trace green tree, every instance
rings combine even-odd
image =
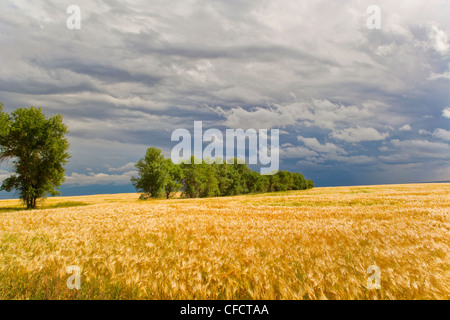
[[[229,176],[229,166],[225,164],[218,164],[217,163],[215,173],[216,171],[216,180],[218,181],[218,185],[219,191],[220,196],[226,196],[228,195],[228,191],[233,181],[232,180]]]
[[[239,164],[237,158],[233,158],[233,163],[222,164],[223,168],[220,168],[220,176],[218,177],[220,193],[224,196],[230,196],[249,193],[249,189],[247,185],[247,180],[251,174],[251,171],[246,164]]]
[[[182,181],[184,177],[182,169],[180,165],[175,165],[172,161],[171,159],[166,159],[166,162],[168,174],[168,179],[165,186],[166,198],[169,199],[170,195],[175,192],[179,191],[182,187]]]
[[[293,173],[293,183],[294,185],[293,190],[303,190],[307,189],[306,181],[303,175],[297,172],[295,173]]]
[[[6,136],[9,131],[9,118],[8,114],[3,112],[3,103],[0,103],[0,138]]]
[[[200,170],[198,168],[199,165],[194,164],[194,158],[192,155],[191,159],[191,163],[184,163],[186,162],[181,163],[181,167],[183,171],[184,176],[183,180],[184,192],[184,196],[191,198],[197,198],[201,196],[201,192],[204,188],[204,181],[201,176]]]
[[[35,209],[37,199],[45,198],[47,194],[54,196],[60,194],[59,187],[65,180],[65,171],[64,166],[70,157],[68,153],[69,144],[65,136],[69,131],[63,123],[62,115],[55,115],[51,117],[47,117],[42,113],[42,109],[33,107],[17,109],[9,115],[3,112],[3,104],[0,104],[0,161],[11,160],[16,172],[3,182],[0,189],[9,192],[13,190],[18,190],[20,199],[25,203],[28,209]]]
[[[131,181],[137,191],[142,193],[140,197],[141,199],[162,197],[165,191],[166,184],[169,179],[169,175],[166,161],[161,153],[161,150],[153,147],[147,149],[145,157],[137,162],[135,165],[138,171],[138,177],[132,177]]]
[[[257,185],[258,189],[257,187],[258,192],[262,192],[264,193],[269,191],[269,189],[270,181],[269,176],[265,175],[259,175],[259,180]]]
[[[183,171],[184,177],[183,181],[184,189],[184,196],[191,198],[199,198],[219,196],[220,195],[219,182],[217,178],[216,171],[217,166],[213,164],[209,165],[204,161],[200,164],[195,164],[194,157],[191,157],[191,163],[182,163],[181,166]]]
[[[268,192],[273,192],[280,191],[281,189],[280,178],[278,174],[273,174],[275,175],[270,175],[268,179],[269,181],[268,188]]]
[[[204,160],[201,165],[197,165],[199,171],[200,169],[201,178],[203,181],[203,188],[200,192],[200,197],[213,197],[220,196],[220,192],[218,180],[216,178],[216,165],[214,164],[209,165]]]
[[[260,184],[261,181],[259,172],[253,171],[247,175],[247,184],[248,192],[251,193],[255,193],[260,192],[261,187]]]
[[[140,198],[159,197],[165,192],[167,199],[173,193],[183,188],[183,196],[189,198],[198,198],[222,196],[230,196],[250,193],[295,190],[301,190],[315,186],[311,180],[306,181],[302,174],[285,171],[280,171],[272,175],[262,175],[252,170],[245,164],[239,164],[236,158],[226,164],[218,164],[207,159],[199,162],[192,155],[190,163],[185,162],[175,166],[171,159],[165,159],[161,154],[161,150],[154,148],[148,148],[146,157],[135,164],[139,171],[140,178],[133,177],[132,181],[136,188],[143,193]]]
[[[292,190],[294,185],[294,182],[292,173],[288,171],[280,171],[276,174],[279,176],[279,190],[277,191],[283,191]]]

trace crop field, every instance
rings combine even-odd
[[[106,195],[47,199],[38,210],[25,211],[16,200],[0,201],[0,299],[309,299],[450,299],[450,266],[449,261],[450,231],[450,184],[418,184],[330,188],[233,197],[204,199],[138,200],[138,194]],[[67,266],[78,266],[81,270],[79,290],[68,288],[67,281],[72,274],[67,272]],[[371,265],[379,268],[380,289],[369,289],[370,275],[367,270]]]

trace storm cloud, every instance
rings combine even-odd
[[[280,142],[281,169],[300,171],[319,185],[339,185],[450,180],[450,16],[450,3],[444,0],[426,1],[321,1],[227,1],[223,0],[143,1],[34,1],[16,0],[0,2],[0,99],[8,112],[18,107],[41,106],[47,114],[61,113],[69,127],[72,159],[68,165],[66,186],[97,186],[100,193],[108,186],[126,185],[135,170],[131,164],[143,157],[148,146],[157,146],[168,156],[174,144],[170,139],[172,131],[178,128],[192,130],[194,121],[203,121],[204,128],[281,129]],[[81,8],[81,30],[68,30],[66,8],[74,4]],[[381,29],[367,28],[367,8],[374,3],[381,8]],[[6,165],[0,169],[0,179],[9,169]]]

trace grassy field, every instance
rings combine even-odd
[[[449,247],[450,243],[450,184],[422,184],[332,188],[316,188],[312,190],[210,199],[182,199],[139,201],[137,194],[105,195],[48,199],[38,210],[24,211],[16,200],[0,201],[0,299],[450,299]],[[81,267],[81,290],[69,290],[65,283],[70,276],[65,269],[73,264]],[[369,290],[367,269],[373,265],[379,266],[381,273],[381,289]]]

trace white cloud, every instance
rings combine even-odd
[[[87,175],[86,174],[72,173],[70,176],[66,176],[65,185],[74,186],[104,185],[125,185],[130,184],[130,180],[132,176],[136,176],[138,171],[130,171],[119,175],[113,175],[102,173],[94,173],[92,172]]]
[[[241,107],[233,108],[229,110],[224,110],[218,106],[217,112],[226,118],[223,124],[229,128],[254,129],[258,130],[260,129],[281,128],[295,124],[298,118],[294,116],[289,112],[285,112],[288,110],[281,110],[278,108],[267,108],[257,107],[249,111],[246,110]]]
[[[359,165],[365,165],[373,163],[377,160],[375,159],[377,158],[364,155],[358,155],[344,156],[336,154],[322,154],[318,156],[313,156],[305,157],[305,160],[301,160],[296,163],[299,164],[303,164],[312,165],[316,166],[321,164],[331,166],[336,166],[335,162],[346,165],[350,164]]]
[[[398,129],[401,131],[411,131],[412,129],[410,125],[408,124],[405,125]]]
[[[450,131],[444,129],[438,128],[433,132],[433,136],[437,138],[445,140],[450,141]]]
[[[438,151],[439,153],[443,153],[444,151],[448,151],[450,150],[450,146],[449,145],[445,143],[435,142],[431,142],[427,140],[406,140],[402,141],[397,139],[395,139],[391,141],[392,145],[406,149],[410,148],[413,150],[418,150],[428,153],[433,153],[434,151]]]
[[[330,156],[325,159],[328,160],[333,160],[349,164],[360,164],[358,165],[364,164],[368,164],[374,162],[375,160],[374,158],[364,155],[346,156],[342,156],[336,155],[334,156]]]
[[[315,151],[323,153],[337,153],[346,154],[345,150],[340,147],[339,147],[332,143],[327,142],[324,144],[320,144],[320,142],[315,138],[306,138],[301,136],[297,136],[298,140],[304,144],[307,147]]]
[[[450,108],[445,108],[447,109],[444,109],[442,115],[444,116],[442,117],[450,118]]]
[[[384,140],[389,137],[389,133],[379,133],[376,129],[372,128],[367,128],[359,126],[354,128],[349,128],[342,130],[338,130],[330,134],[332,138],[349,142],[375,141],[379,141]]]
[[[301,159],[311,157],[318,156],[318,153],[314,151],[308,149],[304,147],[299,146],[287,145],[283,145],[280,149],[280,156],[281,158],[292,159]]]
[[[448,42],[448,37],[444,30],[442,30],[436,25],[432,25],[431,29],[429,33],[429,36],[432,41],[432,46],[436,51],[442,55],[446,55],[449,52],[450,46]]]
[[[421,129],[420,131],[419,129],[419,134],[422,135],[432,135],[432,133],[426,130]]]
[[[431,74],[428,78],[428,80],[446,79],[450,79],[450,71],[445,72],[440,74],[435,73],[431,73]]]
[[[134,171],[136,168],[134,163],[131,162],[117,168],[111,168],[113,167],[108,168],[108,171],[111,172],[125,172]]]
[[[376,101],[366,101],[359,105],[336,103],[331,102],[327,99],[313,99],[306,101],[297,101],[292,103],[276,104],[269,107],[256,107],[249,109],[245,109],[241,107],[236,107],[228,109],[218,107],[214,110],[225,119],[222,123],[225,126],[232,128],[241,128],[245,129],[252,128],[256,129],[261,128],[284,128],[290,126],[317,127],[331,130],[342,127],[347,127],[354,123],[370,123],[385,126],[389,123],[396,125],[398,122],[403,121],[402,117],[397,115],[389,115],[387,120],[378,120],[377,115],[381,113],[389,113],[389,105]]]

